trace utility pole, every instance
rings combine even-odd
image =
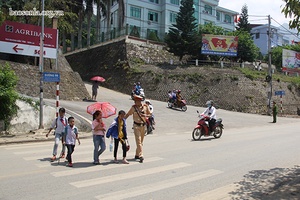
[[[271,115],[271,107],[272,91],[272,74],[271,57],[271,18],[269,14],[268,17],[268,77],[266,78],[269,83],[268,94],[268,115]]]
[[[40,57],[39,61],[40,73],[40,108],[39,125],[39,129],[43,129],[44,128],[43,121],[43,72],[44,58],[43,56],[44,52],[43,48],[44,44],[44,0],[40,0],[42,1],[42,24],[40,38]]]

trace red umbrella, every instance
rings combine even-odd
[[[91,80],[100,82],[104,82],[105,80],[106,79],[100,76],[95,76],[90,79]]]
[[[107,118],[111,116],[116,114],[116,108],[108,102],[97,102],[93,104],[92,104],[87,107],[87,113],[91,114],[92,115],[98,110],[102,111],[102,118]]]

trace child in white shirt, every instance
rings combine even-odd
[[[74,117],[69,117],[68,120],[68,126],[66,126],[64,134],[64,142],[66,145],[68,151],[67,156],[68,164],[67,166],[71,167],[73,166],[72,162],[72,158],[71,156],[74,151],[75,146],[76,142],[76,138],[78,140],[78,144],[80,145],[80,141],[78,137],[78,129],[75,125],[75,122]]]

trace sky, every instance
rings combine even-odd
[[[274,20],[271,20],[271,25],[277,27],[284,23],[288,23],[290,19],[285,17],[283,13],[281,13],[282,8],[285,6],[285,2],[282,0],[219,0],[219,6],[222,7],[238,12],[241,12],[242,7],[247,3],[249,19],[248,17],[248,19],[249,23],[256,24],[267,24],[268,22],[267,17],[263,17],[264,16],[266,16],[270,15]],[[250,15],[261,16],[261,17],[253,17]]]

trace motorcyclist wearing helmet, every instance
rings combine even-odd
[[[207,109],[206,107],[205,111],[201,114],[206,115],[210,117],[209,123],[209,127],[211,132],[213,131],[213,127],[215,126],[216,120],[216,108],[212,105],[215,103],[211,100],[210,100],[206,102]]]
[[[137,82],[136,86],[135,87],[135,93],[136,95],[140,95],[140,90],[142,87],[141,88],[140,82]]]
[[[145,100],[145,104],[147,104],[149,108],[151,115],[151,117],[149,117],[149,120],[152,126],[153,130],[155,129],[154,124],[155,126],[154,113],[153,115],[154,108],[150,101],[151,100]]]
[[[176,94],[176,104],[179,108],[182,98],[181,93],[181,90],[178,90]]]

